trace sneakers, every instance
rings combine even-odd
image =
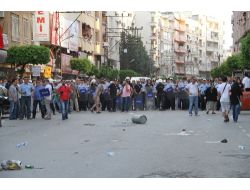
[[[205,113],[208,114],[209,114],[209,110]]]
[[[189,113],[189,116],[192,116],[192,113]]]
[[[217,114],[214,112],[212,112],[212,114]]]

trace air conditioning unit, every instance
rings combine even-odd
[[[0,11],[0,18],[4,18],[4,11]]]

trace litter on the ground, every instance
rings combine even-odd
[[[147,120],[147,117],[144,115],[134,115],[131,119],[133,123],[140,124],[145,124]]]
[[[22,162],[18,160],[3,160],[1,163],[1,167],[5,170],[19,170],[23,167],[21,167]]]
[[[229,141],[227,139],[223,139],[222,141],[221,139],[221,143],[227,143]]]

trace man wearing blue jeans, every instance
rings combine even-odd
[[[17,84],[17,79],[13,79],[11,85],[9,89],[9,96],[10,108],[10,112],[9,110],[10,114],[9,119],[12,120],[16,120],[17,118],[17,113],[18,99]]]
[[[188,89],[189,99],[189,115],[192,116],[193,105],[194,105],[195,115],[196,116],[198,116],[198,85],[195,78],[192,78],[190,83],[186,86],[187,91]]]
[[[21,100],[21,107],[20,116],[20,120],[23,120],[24,116],[24,114],[27,114],[27,119],[30,120],[31,118],[31,94],[33,90],[33,87],[31,83],[29,83],[29,78],[27,77],[24,78],[24,84],[23,82],[20,86],[21,95],[22,93]]]

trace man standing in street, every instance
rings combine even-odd
[[[245,91],[250,91],[250,79],[248,73],[245,73],[245,77],[243,78],[242,82],[244,86]]]
[[[13,79],[11,83],[11,86],[9,87],[8,96],[9,94],[10,110],[10,114],[9,119],[12,120],[16,120],[17,118],[18,102],[18,98],[17,83],[17,79]]]
[[[59,87],[57,91],[59,93],[61,106],[62,116],[62,120],[68,119],[68,116],[69,102],[71,90],[70,87],[66,85],[64,81],[62,82],[62,86]]]
[[[41,83],[41,81],[42,80],[38,79],[36,81],[36,86],[34,87],[33,98],[33,106],[32,117],[34,120],[36,116],[37,106],[38,104],[41,112],[41,115],[43,119],[45,115],[45,110],[42,106],[42,100],[43,98],[40,92],[41,89],[45,89],[44,88]]]
[[[228,116],[230,109],[230,95],[231,85],[227,83],[227,77],[223,76],[222,78],[222,82],[224,82],[219,86],[218,91],[220,98],[220,100],[222,111],[224,118],[224,122],[229,122],[229,118]]]
[[[186,87],[187,91],[188,89],[189,99],[189,115],[192,116],[193,104],[194,106],[195,112],[195,116],[198,116],[198,93],[199,95],[198,90],[198,85],[195,78],[192,78],[191,83],[189,83]]]
[[[29,78],[27,77],[24,78],[24,84],[23,82],[20,86],[21,96],[21,103],[20,116],[20,120],[23,120],[24,116],[25,113],[27,115],[27,119],[30,120],[31,118],[31,94],[33,90],[33,87],[31,83],[29,83]]]
[[[51,84],[50,84],[48,79],[46,79],[45,82],[45,89],[47,92],[45,96],[44,97],[45,104],[46,110],[46,116],[43,118],[46,120],[50,120],[51,118],[51,109],[50,104],[52,100],[52,88]]]

